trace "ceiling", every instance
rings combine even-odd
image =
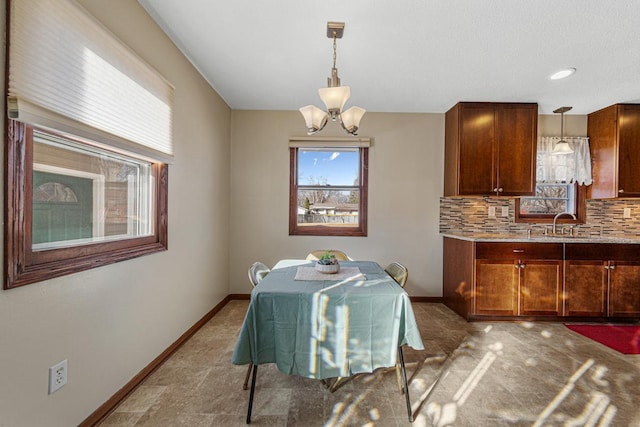
[[[310,103],[324,108],[317,92],[318,88],[326,86],[332,63],[332,40],[326,36],[327,21],[345,22],[344,37],[337,40],[337,66],[343,85],[351,86],[351,98],[345,107],[357,105],[373,112],[414,112],[443,113],[458,101],[537,102],[541,114],[550,114],[559,106],[574,106],[568,114],[585,114],[615,103],[640,103],[640,8],[635,0],[493,0],[489,1],[455,0],[274,0],[270,1],[248,0],[138,0],[232,109],[295,110]],[[552,73],[564,67],[575,67],[578,71],[567,79],[556,81],[548,79]]]

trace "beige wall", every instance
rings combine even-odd
[[[259,260],[270,266],[282,258],[303,258],[313,249],[331,248],[343,250],[355,259],[375,260],[384,266],[395,259],[406,265],[410,273],[406,289],[413,296],[441,296],[442,266],[442,241],[438,233],[439,201],[443,186],[443,168],[444,114],[366,113],[361,124],[361,135],[373,138],[369,161],[369,184],[368,237],[317,237],[288,235],[289,167],[288,139],[293,136],[304,136],[306,132],[302,116],[296,111],[233,111],[232,115],[231,184],[231,249],[230,288],[232,293],[248,293],[252,289],[247,277],[247,269],[254,261]],[[344,136],[342,129],[335,123],[329,123],[320,136]]]
[[[587,115],[571,115],[565,114],[564,119],[564,136],[587,136]],[[554,114],[552,115],[540,115],[538,118],[538,136],[560,136],[561,130],[561,119],[560,114]]]
[[[169,251],[19,288],[0,292],[0,426],[72,426],[81,422],[228,294],[229,204],[230,109],[193,68],[136,2],[131,0],[81,0],[82,4],[128,45],[153,66],[175,86],[175,112],[174,116],[175,162],[169,169]],[[52,395],[47,394],[48,367],[68,358],[68,384]],[[4,0],[0,12],[4,14]]]

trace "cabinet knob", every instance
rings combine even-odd
[[[524,269],[526,266],[526,264],[522,264],[521,263],[520,268]]]
[[[624,193],[624,189],[620,189],[619,191],[618,189],[618,193]]]
[[[498,189],[497,191],[500,193],[503,192],[503,188],[501,187],[499,188]]]
[[[615,270],[616,268],[616,266],[614,265],[612,265],[608,268],[611,270]]]

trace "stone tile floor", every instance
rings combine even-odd
[[[441,304],[414,303],[413,307],[425,345],[425,351],[405,350],[415,426],[603,426],[640,426],[640,356],[623,355],[570,331],[560,323],[498,322],[468,323]],[[248,301],[231,301],[121,404],[101,425],[108,426],[244,426],[249,392],[241,389],[247,366],[234,366],[230,362],[236,338],[248,306]],[[394,370],[380,370],[370,375],[356,376],[331,394],[318,380],[283,375],[272,365],[260,365],[251,425],[288,426],[391,426],[409,425],[404,398],[398,390]]]

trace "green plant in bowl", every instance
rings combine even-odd
[[[333,265],[338,264],[338,259],[332,254],[328,251],[327,251],[319,257],[318,261],[318,264],[327,265]]]

